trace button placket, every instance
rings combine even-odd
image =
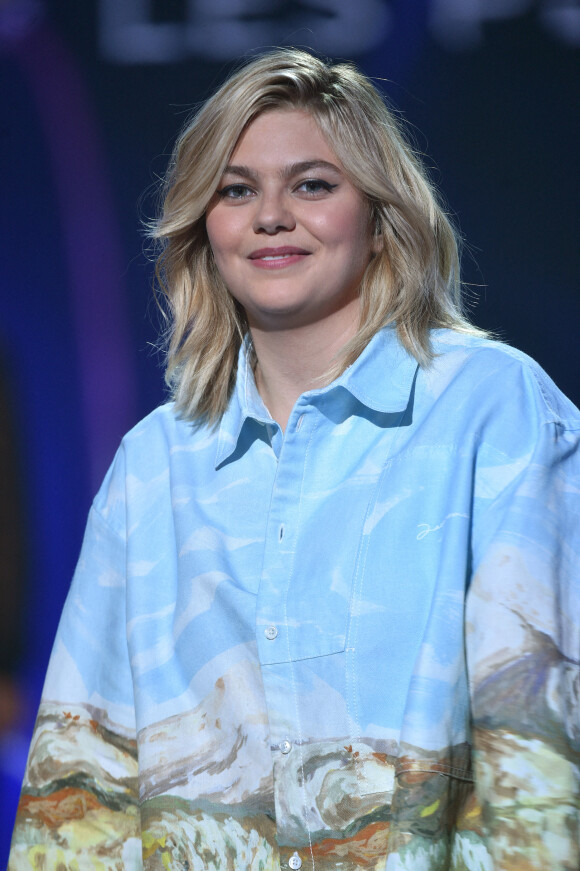
[[[299,761],[300,724],[297,718],[292,692],[292,640],[295,627],[287,618],[287,597],[294,571],[294,556],[302,501],[307,453],[304,448],[304,435],[307,431],[308,418],[304,418],[301,437],[297,439],[290,426],[278,458],[278,467],[265,531],[264,552],[256,612],[258,648],[268,710],[274,782],[274,801],[280,824],[279,832],[283,846],[280,852],[280,865],[283,870],[300,871],[306,861],[295,847],[301,842],[302,831],[309,832],[308,822],[302,819],[304,812],[302,801],[295,813],[300,817],[296,823],[285,816],[287,784],[293,796]]]

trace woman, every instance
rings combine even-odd
[[[457,247],[453,231],[398,124],[368,80],[349,65],[331,66],[301,51],[278,51],[251,62],[226,83],[183,131],[169,172],[163,212],[152,233],[164,244],[158,267],[173,319],[167,370],[175,401],[155,411],[126,437],[92,509],[81,557],[57,636],[31,750],[9,868],[102,868],[257,869],[569,869],[579,867],[578,571],[579,414],[530,359],[471,328],[459,311]]]

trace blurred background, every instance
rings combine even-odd
[[[534,356],[575,403],[580,404],[580,241],[578,216],[580,185],[580,0],[88,0],[0,0],[0,755],[0,865],[4,866],[30,735],[54,633],[79,550],[88,508],[123,433],[164,398],[161,358],[155,348],[159,323],[151,291],[152,268],[140,222],[156,210],[155,186],[164,171],[174,137],[194,106],[212,92],[239,58],[279,44],[309,47],[333,59],[353,59],[377,82],[413,128],[418,148],[429,155],[428,163],[465,238],[464,273],[475,321]]]

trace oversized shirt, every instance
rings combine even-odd
[[[424,370],[402,348],[392,327],[377,333],[357,361],[329,386],[304,393],[294,406],[285,432],[271,419],[257,392],[244,347],[241,352],[235,389],[219,428],[196,427],[178,418],[171,404],[159,408],[126,436],[92,508],[80,560],[58,631],[33,740],[14,836],[10,869],[178,869],[182,871],[263,871],[284,868],[396,871],[576,870],[580,865],[579,799],[580,513],[579,413],[532,360],[506,346],[444,330],[433,332],[435,360]]]

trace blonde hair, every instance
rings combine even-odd
[[[216,267],[205,228],[205,212],[219,184],[229,158],[243,130],[260,112],[288,107],[307,111],[313,116],[337,156],[347,176],[369,201],[376,233],[382,237],[382,249],[370,260],[360,288],[360,323],[355,336],[347,343],[326,380],[331,381],[356,359],[374,334],[386,324],[394,322],[401,342],[423,366],[433,357],[428,333],[432,327],[447,327],[479,333],[462,315],[457,236],[418,157],[407,142],[399,122],[370,81],[351,64],[329,64],[301,50],[280,49],[257,58],[231,76],[188,123],[178,139],[165,181],[163,211],[149,231],[162,247],[155,273],[168,305],[171,328],[168,345],[166,378],[180,414],[194,421],[217,424],[227,405],[235,379],[238,353],[247,325],[243,309],[230,295]]]

